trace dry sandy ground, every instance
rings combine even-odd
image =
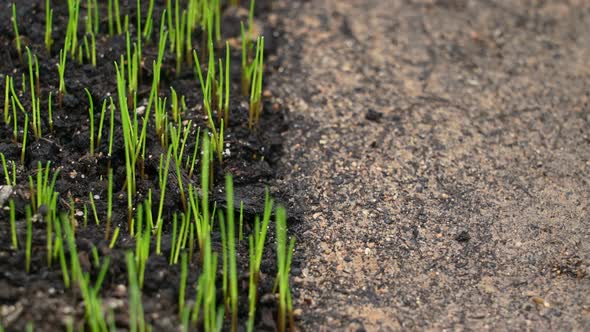
[[[290,130],[285,133],[286,146],[275,191],[289,192],[291,209],[302,211],[300,220],[292,225],[298,240],[294,270],[295,306],[300,309],[299,325],[302,330],[388,331],[393,330],[590,330],[590,37],[590,2],[583,0],[546,1],[454,0],[290,0],[277,3],[284,39],[277,57],[281,64],[269,86],[290,110]]]

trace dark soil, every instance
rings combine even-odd
[[[296,257],[301,266],[294,270],[295,303],[301,313],[301,328],[309,331],[506,330],[590,331],[590,41],[586,32],[590,24],[590,2],[581,0],[559,1],[523,0],[317,0],[282,2],[281,16],[285,40],[279,49],[280,75],[273,75],[271,86],[290,109],[277,189],[290,188],[292,207],[303,207],[303,222],[297,225]]]
[[[48,94],[57,95],[58,83],[57,61],[59,49],[63,43],[67,18],[66,1],[52,1],[54,10],[54,46],[51,54],[46,53],[43,40],[45,23],[42,1],[17,1],[17,20],[23,44],[37,54],[39,61],[43,138],[35,141],[30,131],[24,164],[19,163],[24,117],[19,113],[18,121],[20,128],[18,143],[13,142],[11,127],[0,126],[0,150],[8,160],[17,160],[17,186],[9,189],[17,207],[17,219],[23,220],[25,204],[29,203],[28,177],[36,175],[37,163],[51,161],[52,169],[60,171],[55,190],[60,193],[59,207],[64,211],[75,210],[78,219],[77,244],[83,267],[94,276],[99,270],[90,263],[91,247],[96,245],[101,255],[112,256],[108,274],[102,289],[103,302],[114,310],[118,328],[127,327],[127,293],[121,290],[127,281],[124,252],[134,247],[134,241],[125,231],[127,226],[124,154],[120,120],[118,114],[115,119],[115,142],[112,158],[107,158],[108,124],[103,131],[103,139],[94,156],[88,154],[89,138],[88,100],[83,88],[90,90],[96,108],[94,121],[97,129],[102,101],[109,95],[115,96],[116,87],[114,62],[125,52],[125,36],[108,37],[106,17],[106,1],[101,7],[101,35],[97,36],[97,67],[68,58],[65,77],[67,91],[60,110],[54,103],[54,128],[50,133],[46,114]],[[6,331],[22,331],[29,320],[41,331],[63,330],[65,317],[73,316],[77,322],[82,322],[84,310],[78,291],[64,288],[58,263],[47,268],[45,246],[46,236],[44,223],[34,223],[32,265],[30,274],[25,272],[25,250],[11,250],[8,208],[0,210],[0,291],[1,321]],[[218,208],[225,207],[222,178],[226,172],[234,174],[236,202],[244,201],[245,221],[251,221],[254,215],[261,212],[266,184],[275,174],[274,165],[280,155],[282,140],[280,133],[286,129],[283,111],[267,97],[261,122],[253,132],[247,128],[247,98],[239,95],[240,52],[237,46],[232,49],[232,93],[230,121],[225,140],[230,154],[225,156],[223,163],[215,166],[213,196]],[[175,331],[179,325],[177,304],[180,266],[168,266],[172,214],[181,210],[176,174],[169,174],[165,207],[166,211],[163,240],[164,256],[150,256],[143,293],[146,318],[156,331]],[[197,128],[206,129],[206,117],[194,106],[201,105],[201,93],[191,65],[185,64],[181,73],[175,73],[175,60],[167,53],[162,71],[161,86],[162,95],[166,95],[173,85],[179,96],[184,95],[189,109],[182,119],[192,120],[194,127],[186,148],[192,156]],[[12,75],[18,91],[22,83],[21,75],[29,70],[19,60],[15,46],[11,19],[10,2],[4,1],[0,6],[0,85],[4,91],[6,75]],[[147,196],[147,188],[154,188],[153,202],[159,202],[158,163],[162,149],[159,143],[153,140],[148,142],[145,176],[138,184],[135,202],[142,202]],[[114,171],[114,226],[122,226],[122,231],[115,248],[111,251],[104,239],[107,189],[107,165],[110,161]],[[144,66],[141,71],[142,80],[137,98],[139,104],[147,102],[151,81],[151,64],[157,53],[157,42],[144,43]],[[238,45],[240,19],[246,21],[247,9],[224,9],[222,24],[223,37]],[[270,1],[257,1],[257,29],[265,32],[267,43],[266,54],[274,53],[273,27],[266,19],[271,8]],[[247,299],[247,242],[239,245],[240,286],[240,296]],[[259,305],[258,328],[273,330],[273,298]],[[90,214],[87,228],[79,214],[86,204],[89,212],[88,192],[101,197],[95,201],[101,225],[95,227]],[[195,259],[191,266],[187,299],[194,298],[194,286],[198,273],[198,263]],[[129,22],[136,22],[135,1],[121,1],[122,15],[129,14]],[[270,277],[275,271],[273,255],[269,252],[262,265],[262,272]],[[259,293],[263,296],[271,291],[273,278],[263,276]],[[155,2],[154,19],[158,28],[164,0]],[[26,229],[25,223],[17,221],[19,243],[24,244]],[[200,185],[200,176],[197,172],[191,177],[183,173],[186,184]],[[25,108],[30,109],[29,91],[19,97]],[[242,323],[247,315],[247,301],[242,301],[240,312]],[[155,137],[154,127],[148,127],[148,137]],[[193,44],[200,45],[201,36],[197,32]],[[214,235],[215,247],[220,247],[219,235]],[[266,67],[273,72],[274,64],[269,60]],[[141,13],[147,13],[147,1],[142,1],[145,6]],[[225,54],[221,47],[217,55]],[[80,32],[84,28],[81,17]],[[197,49],[201,58],[204,51]],[[0,110],[4,107],[2,96]]]

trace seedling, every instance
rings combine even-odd
[[[291,293],[289,287],[289,276],[291,263],[295,240],[292,237],[287,250],[287,243],[286,210],[281,206],[279,206],[276,211],[276,220],[275,220],[277,260],[277,270],[278,268],[276,283],[279,289],[279,303],[277,325],[280,332],[286,331],[287,320],[287,314],[289,314],[291,323],[290,329],[294,330],[292,311]]]
[[[166,162],[163,175],[160,175],[160,199],[158,212],[158,216],[156,221],[157,225],[157,228],[161,228],[163,223],[162,214],[163,216],[164,201],[166,190],[166,185],[169,172],[170,160],[172,151],[172,147],[169,147],[166,158]],[[157,254],[160,254],[160,236],[158,236],[157,250]],[[163,155],[160,159],[162,160]]]
[[[48,120],[51,133],[52,131],[53,133],[53,118],[52,113],[53,115],[52,108],[52,92],[49,92],[48,103]]]
[[[253,331],[257,298],[257,291],[260,267],[268,226],[271,217],[273,202],[270,198],[267,189],[265,199],[265,204],[261,228],[259,216],[255,216],[255,221],[253,233],[249,237],[249,270],[250,274],[249,279],[249,291],[248,295],[249,303],[249,311],[247,327],[248,331]]]
[[[152,15],[153,17],[154,0],[150,0],[146,19],[146,23],[144,27],[143,33],[143,37],[147,40],[151,40],[151,36],[153,28],[153,20]]]
[[[91,250],[91,254],[93,259],[94,267],[97,268],[100,266],[100,260],[97,247],[94,245],[92,245]]]
[[[89,103],[89,107],[88,110],[89,114],[90,130],[90,155],[94,157],[94,106],[93,99],[90,93],[87,88],[84,88],[85,92],[87,95]]]
[[[11,232],[12,246],[14,250],[18,250],[18,240],[16,230],[16,211],[13,198],[12,200],[11,198],[9,202],[10,214],[10,224]]]
[[[110,235],[110,231],[112,216],[112,210],[113,188],[113,170],[109,168],[108,171],[108,181],[107,202],[107,220],[105,234],[105,239],[108,239]],[[118,228],[119,230],[118,226],[116,231],[118,236]]]
[[[104,121],[106,115],[107,101],[105,98],[102,105],[100,117],[98,131],[96,141],[96,147],[99,147],[101,142],[103,129]]]
[[[95,222],[96,225],[99,225],[99,220],[95,203],[93,194],[91,191],[89,194],[89,200],[93,215]]]
[[[183,253],[181,257],[181,273],[179,291],[179,297],[178,302],[179,310],[179,314],[181,317],[184,316],[185,304],[185,292],[187,280],[187,257],[186,253]]]
[[[65,52],[69,51],[72,56],[76,55],[75,53],[78,49],[78,38],[77,34],[78,30],[79,12],[80,8],[80,0],[67,0],[68,8],[68,21],[65,40],[64,46]]]
[[[10,115],[9,110],[10,106],[9,101],[10,94],[12,81],[12,77],[10,76],[6,76],[5,79],[5,86],[4,107],[4,121],[6,125],[8,125],[10,121]]]
[[[21,62],[22,64],[22,53],[20,36],[18,28],[16,10],[16,6],[14,2],[12,5],[12,19],[15,38],[16,47],[20,63]]]
[[[28,132],[28,123],[29,119],[27,114],[25,114],[25,119],[23,135],[23,141],[21,151],[21,164],[25,165],[24,164],[25,158],[26,147]],[[16,116],[15,114],[15,118],[16,120]]]
[[[31,99],[32,115],[32,127],[35,138],[38,139],[41,137],[41,126],[40,103],[40,99],[36,95],[36,87],[35,80],[36,78],[38,83],[39,69],[37,57],[31,55],[30,49],[26,47],[27,56],[28,60],[29,78]]]
[[[120,71],[116,61],[115,65],[117,77],[117,92],[119,100],[119,107],[121,115],[121,122],[122,122],[125,152],[126,181],[128,204],[128,231],[131,232],[131,221],[133,213],[133,196],[135,192],[136,178],[136,171],[135,167],[138,153],[138,146],[137,133],[137,126],[136,117],[135,115],[133,123],[129,114],[128,105],[125,88],[124,69]],[[121,59],[121,64],[123,67],[123,59]]]
[[[12,180],[9,174],[7,163],[4,154],[0,152],[0,158],[2,165],[3,170],[6,181],[7,186],[16,186],[16,165],[14,161],[11,161],[12,167]]]
[[[126,254],[126,259],[128,272],[129,292],[129,316],[130,332],[136,332],[138,331],[143,332],[146,330],[146,325],[144,317],[143,308],[141,298],[141,292],[138,283],[137,274],[134,262],[133,253],[128,251]]]
[[[58,69],[59,79],[59,90],[58,101],[60,109],[62,104],[63,96],[66,92],[65,79],[65,69],[67,57],[66,51],[65,53],[63,48],[62,50],[60,50]]]
[[[50,6],[50,0],[46,0],[45,3],[45,21],[46,25],[45,30],[45,38],[44,38],[46,49],[49,54],[51,53],[51,48],[54,42],[52,35],[53,10]]]
[[[26,255],[25,260],[26,266],[26,272],[29,273],[30,271],[31,252],[32,246],[32,218],[31,207],[28,205],[25,209],[26,220],[27,226],[26,247]]]
[[[259,119],[262,109],[261,97],[262,93],[262,81],[264,61],[264,36],[257,39],[256,56],[254,60],[252,84],[251,85],[250,105],[249,114],[249,128],[252,128],[254,124],[258,123]]]
[[[237,277],[236,249],[235,246],[235,234],[234,211],[233,182],[231,175],[226,175],[225,182],[226,188],[226,197],[227,207],[226,211],[227,217],[227,237],[229,261],[229,276],[230,302],[232,317],[232,331],[237,331],[238,325],[238,300]]]
[[[29,177],[29,181],[31,188],[36,188],[31,191],[31,198],[33,205],[33,212],[38,213],[40,208],[44,205],[47,209],[47,215],[50,215],[50,213],[57,210],[57,206],[54,203],[54,197],[57,193],[54,192],[55,184],[60,171],[59,169],[56,170],[51,178],[51,182],[49,182],[51,166],[51,162],[47,161],[45,169],[42,166],[42,164],[39,160],[37,168],[36,180],[35,182],[36,186],[34,186],[34,182],[32,177]]]
[[[61,221],[57,218],[53,218],[54,222],[56,238],[55,239],[55,244],[53,254],[54,259],[59,255],[60,269],[61,267],[63,283],[66,288],[69,288],[70,283],[70,279],[67,266],[64,249],[62,233],[61,228],[62,230]]]
[[[109,245],[109,248],[112,249],[114,248],[120,232],[120,227],[116,227],[112,238]]]

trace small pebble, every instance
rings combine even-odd
[[[463,230],[465,231],[461,231],[455,238],[456,241],[461,242],[466,242],[470,240],[470,235],[467,231]]]
[[[379,122],[383,116],[383,113],[376,111],[372,109],[368,109],[365,115],[365,118],[370,121]]]

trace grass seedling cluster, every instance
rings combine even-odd
[[[264,37],[254,37],[254,1],[250,2],[247,33],[242,27],[242,73],[232,73],[231,60],[239,58],[240,50],[231,50],[229,41],[221,41],[222,8],[241,5],[239,1],[201,0],[168,0],[162,4],[167,8],[158,13],[161,3],[153,0],[121,3],[117,0],[68,0],[61,2],[45,0],[42,14],[45,18],[41,47],[31,44],[29,36],[20,36],[16,2],[11,4],[14,44],[21,66],[4,78],[3,119],[21,156],[18,165],[18,153],[0,154],[5,184],[27,191],[24,205],[11,196],[8,203],[11,248],[16,251],[24,250],[24,269],[31,274],[37,271],[34,256],[39,252],[46,254],[48,269],[60,270],[64,290],[71,289],[83,305],[83,323],[67,318],[66,329],[82,328],[91,331],[116,331],[114,315],[100,297],[104,286],[111,287],[111,269],[121,263],[121,255],[111,254],[125,249],[124,263],[127,268],[129,327],[130,331],[149,331],[151,318],[143,313],[142,292],[146,278],[151,278],[150,259],[163,254],[171,269],[178,269],[178,318],[184,330],[218,331],[225,327],[237,332],[244,325],[251,332],[255,327],[260,272],[264,255],[268,250],[266,237],[273,211],[273,203],[267,191],[263,216],[244,228],[243,203],[235,204],[232,176],[225,175],[225,207],[212,201],[211,192],[224,184],[214,184],[215,172],[225,170],[228,145],[226,134],[236,127],[255,129],[261,115],[264,65]],[[291,310],[288,276],[293,246],[284,244],[284,210],[277,210],[277,289],[280,306],[277,326],[280,330]],[[48,144],[62,153],[57,134],[71,127],[76,127],[75,138],[84,137],[78,162],[88,167],[63,171],[54,160],[37,161],[37,147]],[[112,90],[108,93],[91,85],[81,87],[76,75],[82,67],[91,77],[109,65],[114,71]],[[246,321],[240,321],[240,290],[239,278],[249,275],[248,295],[249,313]],[[64,191],[62,197],[55,187],[63,188],[64,183],[85,182],[84,172],[94,174],[97,179],[81,196],[78,189]],[[80,244],[79,234],[93,228],[105,233],[103,243]],[[248,124],[230,118],[240,102],[249,103]],[[249,241],[249,265],[240,265],[239,251],[244,232]],[[106,42],[121,40],[121,47],[113,60],[105,50]],[[39,76],[47,71],[46,58],[58,69],[54,81]],[[174,80],[190,80],[194,71],[193,92],[176,85]],[[84,109],[84,121],[77,125],[68,117]],[[36,245],[39,235],[44,240],[44,248]],[[54,13],[67,13],[65,17],[54,17]],[[246,92],[240,97],[240,82]],[[44,86],[50,80],[54,86]],[[239,204],[240,216],[235,216]]]

